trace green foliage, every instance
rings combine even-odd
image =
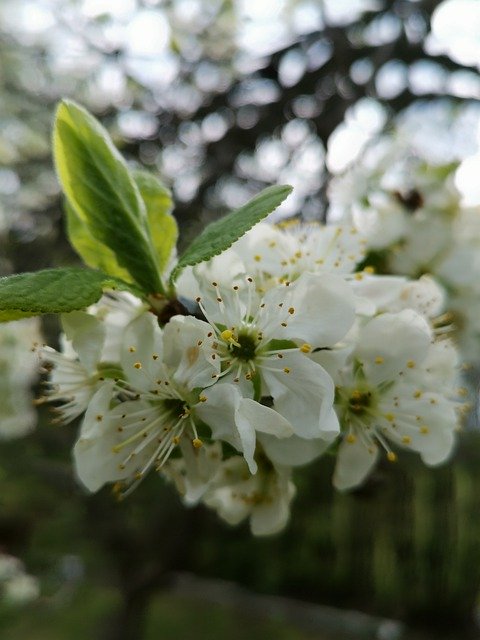
[[[66,200],[64,204],[67,224],[67,234],[70,242],[78,254],[88,266],[94,269],[98,269],[112,276],[118,277],[128,282],[133,282],[129,273],[119,265],[114,252],[109,249],[106,245],[96,240],[92,234],[89,227],[80,217],[73,206]]]
[[[63,313],[82,309],[96,302],[101,296],[104,289],[132,289],[128,284],[98,271],[79,268],[61,268],[45,270],[33,273],[24,273],[0,278],[0,321],[9,321],[31,316],[49,313]]]
[[[62,101],[57,111],[53,139],[56,168],[64,192],[79,220],[88,227],[89,236],[110,249],[120,267],[128,271],[135,282],[147,293],[163,293],[164,289],[158,272],[155,251],[148,229],[147,213],[138,188],[124,160],[113,144],[106,130],[85,109],[70,101]],[[87,246],[87,256],[91,264],[92,243],[82,235],[79,241],[73,240],[74,246]],[[79,226],[74,223],[73,228],[78,230]]]
[[[136,282],[146,294],[167,293],[160,277],[171,262],[178,237],[178,226],[171,214],[172,202],[170,192],[151,174],[139,170],[132,174],[104,128],[85,109],[70,101],[63,101],[57,111],[54,133],[54,153],[57,172],[67,200],[67,228],[70,241],[87,265],[127,282]],[[171,275],[172,284],[184,268],[210,259],[226,250],[238,239],[281,204],[293,188],[284,185],[267,188],[242,207],[208,226],[183,254]]]
[[[144,171],[134,171],[133,176],[145,205],[149,229],[156,254],[158,272],[163,273],[168,265],[176,246],[178,238],[178,226],[175,219],[171,214],[173,203],[170,191],[153,175]]]
[[[280,185],[266,188],[242,207],[232,212],[221,219],[210,224],[192,243],[180,258],[171,276],[171,282],[175,280],[186,266],[192,266],[207,260],[222,253],[256,224],[277,208],[292,191],[292,187],[288,185]]]

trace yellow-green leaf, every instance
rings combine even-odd
[[[107,132],[94,117],[83,108],[71,101],[62,101],[57,110],[53,140],[56,169],[65,195],[82,221],[87,225],[92,236],[113,252],[119,265],[128,271],[135,282],[147,293],[162,293],[164,289],[157,267],[154,248],[148,230],[146,210],[138,189],[123,158],[113,144]]]
[[[134,171],[133,175],[146,209],[148,224],[156,254],[157,264],[160,273],[164,273],[174,254],[178,237],[178,226],[176,220],[171,214],[173,203],[170,191],[153,175],[144,171]]]

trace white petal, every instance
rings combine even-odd
[[[293,485],[289,482],[290,470],[286,468],[281,474],[277,472],[273,478],[269,478],[270,485],[268,494],[259,504],[254,506],[251,514],[250,525],[252,534],[257,536],[270,535],[277,533],[283,529],[288,521],[290,513],[290,503],[294,493]]]
[[[255,431],[267,434],[270,434],[276,438],[287,438],[293,434],[293,429],[290,423],[276,411],[253,400],[244,398],[241,402],[238,410],[237,419],[246,420],[254,426]]]
[[[333,480],[333,484],[337,490],[346,490],[354,488],[363,482],[373,467],[378,457],[378,449],[376,445],[371,445],[368,449],[359,438],[354,442],[343,441],[339,448]]]
[[[106,483],[114,479],[115,474],[112,468],[112,443],[108,433],[109,429],[107,416],[112,398],[113,386],[113,381],[107,381],[95,394],[91,400],[81,427],[79,437],[74,447],[73,452],[76,476],[89,491],[94,492]],[[102,416],[102,420],[98,421],[98,416]]]
[[[416,388],[411,385],[404,384],[394,386],[385,396],[380,407],[383,413],[391,413],[395,418],[395,430],[386,420],[383,426],[387,428],[389,438],[398,444],[419,453],[426,464],[433,465],[439,464],[447,459],[452,451],[455,439],[454,435],[459,422],[455,403],[437,393],[429,392],[423,392],[420,397],[415,397]],[[409,438],[406,444],[403,438]]]
[[[398,310],[404,308],[410,308],[427,317],[432,318],[440,314],[443,310],[445,301],[446,293],[434,279],[424,274],[420,279],[406,283],[403,288],[398,302]],[[392,308],[392,312],[397,310]]]
[[[175,316],[164,326],[164,361],[173,371],[173,378],[188,389],[208,387],[216,381],[215,375],[220,372],[220,362],[211,346],[212,340],[206,336],[211,330],[211,326],[207,323],[190,316]]]
[[[321,271],[343,273],[351,273],[354,269],[356,264],[362,261],[365,255],[365,240],[355,228],[344,225],[307,225],[305,229],[306,240],[303,247],[304,251],[310,258],[313,267],[310,271]],[[303,227],[299,227],[301,232]],[[309,259],[305,257],[305,262]]]
[[[326,370],[335,382],[337,382],[341,369],[346,366],[348,360],[351,356],[356,344],[351,342],[341,344],[338,348],[328,349],[324,349],[311,353],[309,356],[311,360],[317,363]]]
[[[283,312],[288,314],[286,318],[287,326],[283,328],[279,319],[276,338],[293,339],[308,343],[315,347],[330,346],[344,337],[353,323],[355,310],[354,296],[350,287],[342,277],[330,274],[324,274],[303,273],[297,280],[288,286],[281,285],[272,289],[265,295],[264,300],[270,314],[274,313],[278,317],[280,304]]]
[[[259,439],[263,447],[268,458],[272,460],[275,464],[291,466],[302,466],[308,464],[325,452],[331,443],[321,439],[303,439],[295,435],[287,439],[280,439],[267,435],[262,434]]]
[[[275,277],[280,277],[285,271],[284,259],[292,257],[299,248],[299,245],[295,238],[281,231],[276,227],[268,223],[259,223],[232,245],[231,251],[238,255],[246,266],[246,270],[251,276],[258,272],[268,273]]]
[[[121,362],[126,378],[135,389],[146,392],[154,388],[157,379],[163,379],[167,376],[162,359],[163,353],[162,331],[158,325],[156,317],[151,313],[146,312],[131,322],[125,329],[124,344],[121,356]]]
[[[235,447],[238,451],[242,452],[252,474],[256,473],[257,467],[254,457],[256,439],[254,426],[240,410],[242,398],[237,388],[233,385],[218,383],[203,391],[202,395],[206,398],[206,401],[199,403],[195,406],[195,414],[211,428],[213,438],[223,440]]]
[[[232,496],[237,492],[229,486],[223,487],[207,492],[203,500],[205,504],[216,511],[219,517],[232,525],[237,525],[249,515],[251,508],[246,502],[241,500],[237,497]]]
[[[233,283],[245,274],[245,268],[243,262],[233,250],[228,250],[208,261],[192,267],[186,267],[182,272],[176,284],[177,294],[191,300],[195,300],[197,296],[202,295],[201,290],[204,283],[216,282],[221,286],[231,287]]]
[[[171,475],[175,481],[184,501],[188,506],[197,504],[215,480],[220,469],[222,458],[222,450],[220,442],[216,442],[210,445],[205,445],[196,449],[188,439],[182,438],[179,445],[182,452],[182,458],[169,461],[161,470],[167,475]],[[183,473],[175,474],[175,467],[179,468]]]
[[[422,460],[427,464],[433,466],[443,463],[449,458],[452,453],[455,442],[455,435],[453,431],[444,429],[439,429],[431,434],[431,445],[421,453]]]
[[[350,284],[356,296],[356,307],[357,313],[368,316],[372,316],[380,312],[390,310],[391,306],[396,303],[407,281],[405,277],[383,275],[379,276],[362,273],[355,276],[350,280]]]
[[[270,358],[267,364],[268,368],[260,368],[262,376],[274,401],[274,408],[290,422],[295,433],[304,438],[335,437],[338,432],[338,424],[332,433],[331,411],[334,397],[334,385],[332,379],[324,369],[299,351],[292,353],[285,353],[282,359]]]
[[[362,362],[365,374],[370,381],[377,384],[383,381],[395,380],[400,371],[417,366],[425,359],[431,342],[431,331],[424,318],[412,310],[407,309],[396,314],[384,313],[372,319],[360,330],[356,352],[358,359]]]
[[[62,314],[62,325],[67,338],[72,344],[73,348],[78,355],[80,361],[87,371],[91,373],[96,369],[101,358],[101,354],[105,336],[105,327],[98,319],[91,315],[80,311],[74,311],[67,314]]]

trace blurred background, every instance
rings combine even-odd
[[[130,163],[155,171],[172,190],[184,244],[208,222],[272,183],[291,183],[295,192],[276,214],[280,220],[295,215],[308,221],[327,218],[329,184],[360,158],[374,137],[392,130],[432,164],[455,167],[459,192],[470,207],[480,204],[477,154],[480,137],[480,2],[473,0],[0,0],[0,275],[79,262],[65,238],[60,194],[52,165],[50,135],[56,102],[67,95],[82,103],[103,122]],[[328,459],[297,473],[298,492],[287,531],[268,539],[253,539],[246,525],[232,529],[202,507],[185,510],[174,491],[155,477],[148,478],[126,502],[116,503],[108,489],[88,497],[73,479],[69,454],[77,426],[52,427],[48,410],[32,411],[28,387],[38,385],[25,340],[41,330],[33,323],[0,335],[0,414],[17,427],[15,439],[0,427],[0,553],[24,561],[14,570],[33,579],[19,583],[0,606],[0,636],[6,640],[198,638],[277,638],[284,640],[376,638],[380,640],[478,637],[476,623],[480,574],[480,439],[474,427],[462,435],[455,457],[448,465],[431,471],[404,453],[401,464],[380,467],[366,486],[345,496],[331,489],[332,462]],[[58,320],[47,316],[41,329],[50,345],[58,341]]]

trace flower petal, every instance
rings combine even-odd
[[[101,358],[101,354],[105,337],[105,327],[102,322],[90,314],[79,311],[74,311],[67,314],[62,314],[62,325],[67,338],[72,344],[73,348],[78,355],[80,362],[89,373],[95,371]]]
[[[195,414],[211,428],[213,438],[223,440],[235,447],[238,451],[242,452],[252,474],[256,473],[257,467],[254,457],[256,438],[254,426],[240,410],[242,398],[237,388],[233,385],[218,383],[203,391],[202,396],[206,399],[195,406]]]
[[[124,344],[121,356],[121,363],[128,381],[137,390],[147,392],[154,388],[157,380],[166,378],[167,374],[162,360],[163,354],[163,347],[162,332],[158,325],[156,318],[152,313],[145,312],[126,326],[124,338]]]
[[[275,436],[276,439],[281,438],[286,438],[293,435],[293,429],[289,421],[288,421],[276,411],[253,400],[244,398],[241,402],[238,411],[237,420],[246,420],[254,426],[255,431]]]
[[[73,454],[76,475],[80,482],[91,492],[95,492],[106,483],[118,478],[117,461],[112,454],[112,430],[109,426],[107,416],[113,393],[113,381],[109,380],[100,387],[91,400],[81,427],[79,437],[73,449]]]
[[[332,425],[331,412],[334,396],[334,385],[332,379],[322,367],[299,352],[287,353],[280,359],[268,358],[268,366],[260,369],[270,394],[274,400],[274,408],[290,422],[296,435],[305,438],[334,438],[338,433],[338,424]]]
[[[289,468],[278,468],[271,472],[268,478],[268,492],[260,502],[253,507],[250,520],[250,525],[253,536],[272,535],[282,530],[285,526],[289,518],[290,512],[290,504],[295,492],[294,488],[290,480],[291,472]]]
[[[204,388],[214,383],[217,375],[220,371],[220,362],[211,346],[213,341],[207,336],[211,331],[211,326],[205,322],[189,316],[175,316],[164,326],[164,361],[173,371],[173,379],[190,390],[197,388]]]
[[[373,318],[360,330],[356,352],[357,357],[362,363],[366,377],[374,384],[394,380],[402,370],[413,368],[425,359],[431,342],[431,331],[425,319],[413,310],[407,309],[395,314],[385,313]]]
[[[359,437],[353,443],[344,439],[339,448],[333,480],[334,487],[339,490],[346,490],[351,489],[361,484],[365,479],[373,467],[378,457],[378,447],[373,444],[367,448]]]
[[[352,325],[355,317],[355,302],[351,288],[342,277],[330,274],[316,274],[305,272],[297,280],[289,285],[281,285],[267,292],[263,300],[268,310],[268,316],[274,313],[278,316],[278,308],[280,304],[283,311],[289,313],[285,328],[278,322],[279,328],[274,338],[293,339],[312,344],[316,347],[329,346],[337,342],[344,337]]]
[[[259,439],[263,447],[268,458],[277,465],[298,466],[302,466],[308,464],[324,453],[331,443],[321,439],[304,439],[294,435],[287,439],[280,439],[264,434],[260,434]]]

